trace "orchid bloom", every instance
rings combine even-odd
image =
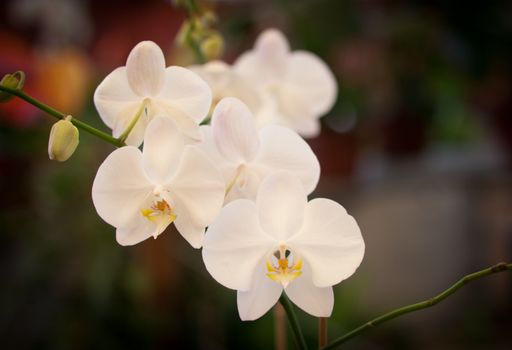
[[[253,49],[241,55],[234,64],[235,71],[276,100],[276,110],[258,115],[260,125],[275,123],[289,127],[305,137],[313,137],[318,135],[320,131],[320,124],[318,119],[331,109],[337,97],[337,84],[334,76],[328,67],[318,56],[306,51],[290,51],[289,43],[283,34],[275,29],[269,29],[260,34]]]
[[[205,229],[216,217],[224,200],[225,185],[218,170],[198,147],[185,144],[185,138],[170,118],[157,116],[148,126],[145,133],[143,152],[133,146],[126,146],[116,150],[108,156],[99,168],[92,187],[92,198],[96,209],[101,218],[116,228],[116,239],[120,245],[134,245],[152,236],[155,238],[173,222],[180,233],[194,248],[201,247]]]
[[[143,41],[136,45],[129,54],[126,65],[116,69],[105,78],[96,89],[94,96],[94,102],[99,114],[106,125],[111,128],[114,137],[126,137],[126,144],[138,146],[142,143],[145,128],[155,115],[163,115],[172,119],[182,132],[193,139],[200,139],[199,124],[206,116],[209,110],[211,101],[211,91],[207,84],[192,71],[177,66],[165,67],[165,60],[162,50],[152,41]]]
[[[227,190],[226,202],[239,198],[255,199],[259,184],[266,176],[276,171],[288,171],[299,177],[307,194],[314,190],[319,179],[320,173],[320,165],[315,155],[309,146],[298,134],[287,128],[275,125],[270,125],[258,131],[252,114],[246,105],[236,98],[225,98],[218,103],[213,113],[211,126],[203,126],[204,149],[223,174]]]
[[[231,66],[224,62],[216,60],[208,62],[202,65],[193,65],[188,68],[204,79],[211,89],[212,93],[212,111],[219,101],[226,97],[234,97],[239,99],[248,106],[252,113],[256,115],[260,113],[267,113],[266,110],[273,107],[269,98],[247,80],[240,76]]]
[[[351,276],[360,264],[364,254],[365,245],[356,221],[350,216],[342,206],[332,200],[321,198],[308,202],[301,182],[290,173],[280,172],[267,177],[261,185],[255,202],[245,199],[236,200],[225,206],[214,223],[210,225],[204,241],[202,254],[207,270],[221,284],[229,288],[237,290],[238,311],[242,320],[254,320],[266,313],[278,300],[283,290],[294,303],[309,314],[319,317],[329,317],[332,311],[334,300],[332,286]]]

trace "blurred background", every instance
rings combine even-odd
[[[219,15],[219,27],[226,40],[225,60],[230,62],[251,46],[258,33],[268,27],[278,27],[289,37],[293,48],[313,51],[326,61],[338,77],[339,97],[336,106],[322,121],[322,134],[309,142],[320,159],[323,173],[315,195],[339,200],[359,222],[367,247],[365,259],[355,275],[335,288],[335,310],[328,327],[331,339],[390,309],[432,297],[465,274],[512,258],[512,2],[502,1],[308,0],[254,1],[201,1]],[[134,247],[121,247],[115,242],[114,229],[97,217],[89,194],[97,167],[114,148],[82,132],[77,153],[66,163],[50,162],[47,155],[47,139],[53,120],[22,101],[16,100],[0,105],[0,349],[271,349],[274,338],[272,312],[255,322],[240,322],[236,308],[236,293],[217,284],[205,271],[199,251],[190,248],[174,229]],[[0,3],[0,75],[22,69],[27,73],[26,91],[57,108],[106,131],[91,102],[96,85],[116,67],[124,65],[129,51],[137,42],[148,39],[157,42],[166,52],[168,64],[192,64],[191,53],[174,45],[174,38],[185,16],[168,1],[100,0],[5,0]],[[512,345],[512,276],[506,273],[481,279],[437,306],[391,321],[345,344],[344,349],[511,349]],[[298,311],[309,344],[316,345],[316,319]]]

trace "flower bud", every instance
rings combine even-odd
[[[57,122],[52,126],[49,139],[48,150],[49,157],[51,160],[66,161],[74,152],[79,142],[79,133],[77,128],[70,122],[71,116],[69,116],[64,119]]]
[[[201,41],[200,47],[203,54],[208,61],[217,59],[222,55],[224,48],[224,41],[221,35],[217,32],[213,32],[206,37],[206,38]]]
[[[25,75],[23,71],[18,71],[12,74],[6,74],[0,82],[0,85],[12,89],[20,90],[24,87]],[[4,91],[0,91],[0,102],[6,102],[14,98],[14,96]]]

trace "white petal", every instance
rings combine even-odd
[[[212,104],[215,106],[217,102],[226,97],[234,97],[239,99],[248,106],[252,113],[257,113],[263,106],[263,99],[259,90],[254,87],[248,80],[244,79],[238,74],[227,64],[221,61],[212,61],[202,65],[198,65],[189,67],[192,71],[196,72],[199,76],[205,80],[212,90]]]
[[[269,29],[260,34],[255,44],[254,49],[240,56],[234,64],[236,71],[243,76],[258,84],[263,84],[267,82],[278,80],[283,76],[288,64],[289,54],[289,46],[288,42],[282,33],[275,29]]]
[[[337,85],[335,77],[326,64],[317,56],[311,53],[304,51],[297,51],[292,54],[287,63],[287,73],[282,85],[280,91],[286,95],[287,103],[284,104],[287,113],[293,116],[300,116],[304,114],[310,114],[314,117],[318,117],[328,112],[333,106],[337,96]]]
[[[296,304],[299,308],[312,315],[318,317],[328,317],[331,315],[334,303],[334,297],[332,287],[325,287],[321,288],[314,285],[311,279],[311,272],[307,262],[303,262],[302,274],[295,279],[285,288],[285,292],[292,302]]]
[[[320,135],[321,129],[320,121],[318,119],[306,118],[306,119],[299,121],[296,122],[293,128],[298,134],[305,138],[314,138]]]
[[[249,321],[257,319],[264,315],[270,308],[276,304],[280,297],[283,289],[281,284],[272,280],[266,276],[265,261],[261,260],[258,265],[256,270],[253,275],[252,287],[250,290],[237,292],[237,304],[240,317],[243,321]]]
[[[230,178],[233,179],[236,175],[236,181],[235,181],[225,199],[225,204],[233,200],[239,199],[243,198],[248,199],[255,201],[257,196],[259,187],[263,177],[259,171],[254,166],[248,166],[243,168],[243,169],[237,177],[236,174],[236,170],[232,170]],[[231,184],[232,179],[231,181],[227,184]]]
[[[230,203],[223,208],[214,223],[209,227],[204,240],[202,254],[205,266],[214,279],[228,288],[240,290],[248,290],[254,287],[252,283],[255,270],[258,264],[265,266],[262,260],[275,243],[272,239],[263,233],[260,227],[255,204],[250,200],[241,199]]]
[[[159,116],[153,119],[149,124],[146,129],[144,140],[143,158],[145,171],[154,182],[162,185],[168,182],[171,176],[175,173],[184,148],[184,142],[183,137],[172,120],[166,117]]]
[[[135,220],[133,227],[128,228],[118,228],[116,231],[116,239],[119,244],[125,246],[129,246],[137,244],[149,238],[153,235],[155,229],[155,225],[151,222],[141,217],[139,220]]]
[[[131,124],[134,118],[137,114],[140,108],[141,104],[137,104],[129,107],[119,113],[117,119],[112,128],[112,132],[113,136],[117,138],[120,137]],[[137,147],[141,145],[144,138],[144,134],[146,127],[150,121],[150,117],[146,113],[142,113],[139,118],[137,122],[133,128],[125,141],[126,145],[131,145]]]
[[[111,129],[116,122],[121,112],[130,109],[136,110],[138,105],[142,102],[142,98],[135,94],[128,83],[125,67],[119,67],[105,77],[96,89],[94,95],[94,103],[99,114],[103,121]]]
[[[202,125],[200,128],[202,142],[198,144],[198,147],[205,152],[208,157],[208,159],[220,169],[226,167],[234,168],[235,164],[226,159],[223,155],[219,153],[214,141],[212,128],[211,125]]]
[[[260,130],[260,149],[258,154],[254,163],[262,164],[266,167],[268,172],[277,171],[288,171],[298,177],[302,183],[307,194],[309,194],[316,188],[320,175],[320,165],[318,160],[308,144],[296,133],[282,126],[270,125]]]
[[[325,287],[334,285],[351,276],[360,264],[364,255],[365,245],[359,228],[353,217],[347,214],[346,210],[339,204],[329,199],[319,198],[311,201],[307,204],[304,215],[304,224],[297,236],[290,238],[289,243],[300,248],[300,252],[310,265],[314,284],[319,287]]]
[[[177,210],[185,210],[191,222],[197,227],[205,227],[211,224],[220,211],[224,199],[225,189],[225,184],[218,170],[208,159],[204,152],[198,148],[190,145],[186,146],[175,174],[169,184],[170,195],[172,200],[179,202],[180,206]]]
[[[142,154],[136,147],[128,146],[116,150],[108,156],[98,169],[92,188],[92,197],[94,205],[101,218],[111,225],[117,227],[128,227],[132,221],[140,214],[140,208],[147,196],[151,193],[152,187],[144,172],[142,162]]]
[[[158,45],[151,41],[143,41],[136,45],[129,54],[126,65],[126,70],[129,84],[134,92],[138,95],[143,97],[154,96],[158,94],[164,84],[165,74],[165,59],[162,51]]]
[[[263,74],[263,66],[258,56],[254,50],[250,50],[240,55],[234,63],[233,68],[235,69],[236,73],[248,81],[257,86],[262,86],[266,83],[272,80],[272,76],[267,73]]]
[[[182,236],[192,247],[196,249],[201,248],[205,234],[205,226],[198,226],[192,221],[186,208],[183,204],[178,201],[176,203],[176,219],[174,223],[177,230]]]
[[[200,128],[199,124],[194,121],[183,112],[173,107],[169,104],[158,101],[153,101],[152,106],[154,107],[154,111],[155,115],[164,115],[168,118],[172,120],[176,125],[182,134],[186,136],[191,140],[188,141],[201,141],[201,135]]]
[[[256,201],[259,213],[260,221],[262,227],[265,232],[279,241],[285,240],[298,232],[302,225],[303,221],[304,211],[307,201],[306,194],[302,185],[298,178],[287,172],[277,172],[264,179],[260,186]]]
[[[216,106],[212,116],[212,127],[214,140],[220,153],[229,160],[235,162],[251,161],[255,156],[259,147],[258,133],[254,117],[246,105],[236,98],[224,98]]]
[[[157,97],[158,102],[167,105],[169,108],[178,110],[192,120],[195,124],[199,124],[207,115],[210,109],[211,101],[212,97],[211,90],[205,81],[192,71],[182,67],[172,66],[165,69],[165,82],[163,87]]]

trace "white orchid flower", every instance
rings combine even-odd
[[[313,137],[318,135],[320,131],[320,124],[318,119],[330,110],[334,104],[337,96],[337,84],[334,76],[328,67],[318,56],[306,51],[290,51],[289,43],[283,34],[275,29],[268,29],[259,36],[253,49],[241,55],[234,64],[235,70],[241,75],[275,99],[277,106],[277,110],[257,115],[261,124],[277,123],[291,128],[305,137]]]
[[[205,117],[209,111],[211,100],[211,91],[207,84],[196,74],[187,69],[177,66],[165,67],[165,58],[159,46],[150,41],[143,41],[136,45],[129,54],[126,65],[116,69],[105,78],[96,89],[94,96],[94,102],[99,114],[106,125],[112,129],[114,137],[125,137],[128,130],[127,144],[138,146],[142,143],[145,128],[151,119],[157,114],[166,116],[174,120],[181,132],[194,139],[200,139],[199,124]]]
[[[204,152],[195,146],[185,144],[184,136],[180,133],[173,121],[166,117],[156,117],[148,126],[145,133],[144,148],[142,152],[134,146],[126,146],[116,150],[108,156],[99,168],[92,189],[92,199],[98,213],[103,220],[116,228],[116,239],[120,245],[134,245],[152,236],[155,238],[173,222],[180,233],[194,248],[201,247],[205,229],[216,217],[223,203],[225,190],[224,182],[218,170],[208,159]]]
[[[245,199],[236,200],[225,206],[214,223],[210,225],[203,244],[202,256],[207,269],[218,282],[229,288],[237,290],[238,311],[242,320],[254,320],[266,313],[278,300],[283,290],[294,303],[309,314],[319,317],[329,317],[332,311],[334,300],[332,286],[351,276],[360,264],[364,254],[365,245],[356,221],[350,216],[342,206],[332,200],[321,198],[308,202],[301,183],[295,176],[285,172],[270,175],[261,185],[256,202]]]
[[[242,77],[228,64],[222,61],[209,61],[202,65],[193,65],[188,68],[204,79],[211,89],[212,93],[212,111],[219,101],[226,97],[234,97],[239,99],[248,106],[251,111],[255,115],[261,113],[267,114],[267,110],[273,108],[272,100],[270,99],[246,79]]]
[[[241,198],[255,199],[261,181],[268,175],[277,171],[289,171],[298,177],[308,194],[314,190],[318,182],[320,174],[320,165],[315,155],[307,143],[296,132],[281,126],[271,125],[258,130],[253,116],[246,105],[236,98],[225,98],[218,103],[213,113],[211,126],[203,126],[204,149],[223,174],[227,190],[226,203],[234,199]]]

